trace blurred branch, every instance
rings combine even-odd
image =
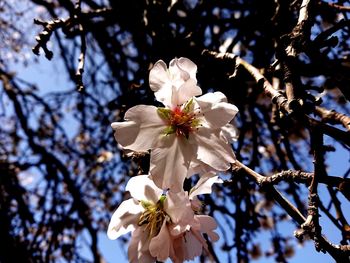
[[[56,19],[46,22],[39,19],[34,19],[34,23],[38,25],[40,25],[44,27],[43,31],[36,37],[37,44],[32,48],[33,53],[37,55],[41,54],[40,53],[40,48],[42,48],[43,49],[45,53],[45,57],[49,60],[51,60],[53,56],[53,52],[52,51],[48,49],[47,44],[50,39],[53,32],[58,29],[68,25],[70,23],[70,19]]]
[[[12,102],[16,113],[22,128],[28,139],[28,142],[34,153],[40,155],[43,161],[48,164],[53,165],[62,174],[64,181],[67,185],[68,191],[72,195],[74,207],[75,209],[86,226],[88,230],[92,240],[91,244],[91,248],[94,258],[94,262],[97,263],[101,262],[101,257],[97,245],[97,230],[92,226],[91,218],[90,209],[86,202],[82,199],[82,195],[74,180],[71,177],[69,171],[61,161],[52,153],[46,148],[35,141],[35,134],[33,130],[29,127],[27,118],[18,99],[18,94],[16,91],[18,88],[11,78],[13,77],[9,75],[0,68],[0,79],[2,82],[4,87],[4,91]]]
[[[320,1],[319,4],[321,5],[328,6],[328,7],[336,9],[340,11],[344,11],[349,12],[350,10],[350,6],[346,6],[340,5],[335,3],[327,2]]]
[[[79,33],[81,41],[81,49],[80,54],[78,60],[78,65],[77,70],[75,76],[76,80],[77,90],[81,92],[84,87],[83,82],[83,75],[85,62],[86,46],[86,34],[83,26],[80,22],[78,26],[79,28]],[[80,20],[81,12],[81,0],[78,0],[75,7],[76,15],[75,14],[77,20]]]

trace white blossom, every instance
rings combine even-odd
[[[110,239],[115,239],[128,232],[132,231],[132,235],[128,250],[129,262],[146,262],[165,261],[170,257],[173,262],[181,262],[192,259],[197,256],[201,255],[203,249],[207,251],[207,243],[202,234],[206,233],[212,242],[217,241],[219,237],[214,231],[218,225],[212,217],[204,215],[199,215],[199,211],[194,204],[198,202],[197,195],[210,193],[212,185],[222,181],[212,174],[204,174],[190,192],[184,192],[174,193],[170,191],[164,193],[162,189],[158,188],[147,175],[142,175],[131,178],[127,184],[126,191],[130,192],[131,198],[123,202],[114,213],[111,219],[108,229],[107,234]]]
[[[164,61],[158,61],[150,72],[150,87],[154,91],[156,99],[163,103],[166,107],[159,107],[144,105],[138,105],[129,109],[126,113],[123,122],[115,122],[111,124],[115,132],[115,138],[125,149],[140,152],[151,150],[150,174],[156,185],[162,189],[170,189],[174,192],[181,192],[185,177],[190,176],[189,171],[195,171],[191,169],[197,166],[196,171],[208,170],[221,171],[226,171],[235,160],[234,154],[230,144],[237,134],[235,128],[229,123],[238,111],[235,106],[227,102],[225,95],[220,92],[209,93],[199,97],[194,97],[201,94],[201,90],[197,85],[197,81],[195,76],[197,68],[193,62],[186,58],[179,58],[171,61],[168,70]]]

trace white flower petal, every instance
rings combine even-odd
[[[219,177],[212,173],[208,173],[203,175],[202,175],[195,186],[191,189],[189,196],[190,200],[191,199],[195,196],[203,194],[210,194],[212,191],[212,185],[215,183],[221,183],[223,182]]]
[[[219,128],[224,126],[232,120],[238,111],[237,107],[235,105],[223,102],[216,104],[208,111],[203,111],[204,117],[208,124],[209,123],[211,127],[215,128]]]
[[[164,87],[158,91],[154,93],[156,100],[160,102],[170,109],[174,107],[172,102],[173,94],[176,93],[176,87],[171,85],[170,81],[169,84],[169,85]]]
[[[113,240],[129,232],[134,230],[141,213],[143,209],[138,203],[135,199],[129,199],[122,202],[112,216],[111,220],[108,227],[107,234],[108,238]]]
[[[166,64],[161,60],[157,62],[151,70],[149,75],[150,87],[154,91],[156,99],[161,102],[166,106],[170,108],[175,107],[184,103],[193,96],[197,96],[202,94],[201,89],[197,85],[196,75],[197,67],[192,61],[186,58],[176,58],[171,61],[169,65],[169,69],[167,69]]]
[[[177,61],[177,63],[178,67],[184,71],[188,72],[188,73],[192,79],[196,79],[197,68],[196,64],[189,59],[188,58],[180,57]]]
[[[198,101],[202,104],[200,105],[202,110],[207,111],[207,108],[211,108],[212,105],[218,103],[223,102],[227,102],[227,99],[225,95],[221,92],[215,92],[213,93],[207,93],[202,96],[198,97],[197,100]]]
[[[191,145],[187,139],[181,136],[176,136],[175,134],[171,134],[163,137],[156,145],[154,149],[151,154],[151,159],[150,170],[151,178],[158,187],[164,190],[170,189],[174,192],[178,192],[182,190],[183,186],[184,178],[186,177],[189,165],[192,158],[195,153],[195,148]]]
[[[195,99],[199,105],[201,110],[207,123],[213,128],[219,128],[224,126],[232,120],[238,111],[238,108],[234,105],[226,102],[226,96],[220,92],[216,92],[214,93],[209,93]]]
[[[150,241],[147,230],[146,232],[144,228],[145,227],[138,227],[133,233],[131,239],[131,241],[128,248],[128,254],[129,262],[132,263],[140,263],[138,262],[147,263],[153,263],[155,262],[155,258],[151,256],[151,255],[149,251],[149,245]]]
[[[201,95],[203,93],[202,92],[201,88],[196,85],[196,81],[193,79],[189,79],[182,85],[176,90],[178,91],[173,91],[173,95],[172,100],[173,105],[181,105],[188,101],[190,99],[195,96]]]
[[[160,61],[156,62],[152,69],[151,70],[149,76],[149,83],[150,87],[154,92],[155,98],[156,96],[157,101],[161,102],[166,106],[171,107],[172,105],[171,103],[173,91],[177,87],[173,87],[172,78],[171,80],[170,75],[166,65],[161,59]]]
[[[199,174],[199,175],[208,173],[209,172],[216,173],[216,170],[210,166],[203,162],[199,160],[195,159],[193,159],[191,163],[188,171],[187,178],[188,178],[195,174]]]
[[[169,69],[170,77],[174,86],[175,86],[178,88],[186,81],[191,77],[189,73],[184,69],[180,67],[179,66],[178,59],[176,58],[172,60],[171,60],[169,64]]]
[[[161,189],[159,189],[149,177],[148,175],[140,175],[138,176],[132,177],[128,182],[126,186],[125,191],[129,191],[132,197],[140,201],[142,200],[147,201],[151,201],[155,204],[159,199],[163,192]]]
[[[149,76],[149,84],[152,91],[157,92],[165,87],[169,88],[170,87],[171,89],[171,80],[170,80],[168,71],[167,66],[162,60],[158,60],[154,65],[150,71]]]
[[[212,167],[218,171],[227,171],[230,167],[230,163],[233,163],[235,161],[235,157],[231,147],[231,145],[227,144],[220,136],[220,131],[213,132],[214,130],[207,128],[203,127],[196,132],[194,137],[197,142],[198,147],[197,152],[197,159],[207,164]]]
[[[165,219],[158,235],[151,239],[149,247],[150,254],[154,257],[156,257],[158,261],[165,261],[169,256],[171,252],[172,248],[172,241],[166,224],[166,220]]]
[[[239,133],[237,128],[231,124],[227,124],[221,128],[221,134],[224,139],[229,143],[230,143],[237,140],[238,138],[238,133]]]
[[[152,148],[154,141],[158,139],[165,127],[164,121],[160,117],[157,112],[157,108],[153,106],[139,105],[131,108],[126,112],[125,117],[126,122],[115,122],[111,124],[112,128],[115,129],[115,138],[124,148],[136,151],[144,152]]]

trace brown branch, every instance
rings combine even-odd
[[[290,103],[284,95],[273,87],[269,82],[260,72],[257,68],[250,64],[246,61],[233,54],[229,53],[220,53],[208,50],[204,50],[202,54],[221,60],[235,61],[236,65],[242,65],[253,77],[257,83],[262,83],[263,87],[264,93],[271,98],[274,103],[278,105],[278,106],[283,112],[288,113],[297,120],[302,122],[306,127],[315,126],[319,129],[325,134],[334,138],[349,146],[350,146],[350,137],[348,133],[323,123],[311,118],[304,114],[298,111],[299,114],[293,114],[297,108],[295,107],[291,107]]]
[[[302,239],[305,234],[307,234],[314,240],[316,251],[324,250],[319,241],[321,234],[321,228],[319,224],[319,219],[318,206],[319,200],[317,191],[319,179],[324,177],[324,165],[323,134],[316,130],[317,129],[310,129],[311,145],[314,157],[314,175],[311,182],[309,189],[308,206],[308,215],[306,220],[301,226],[302,230],[298,232],[296,236],[298,239]]]
[[[75,27],[78,26],[78,30],[81,41],[81,47],[80,54],[78,60],[78,64],[75,76],[75,81],[79,92],[84,88],[83,81],[83,75],[85,62],[86,46],[86,34],[84,29],[83,22],[87,19],[93,18],[99,16],[103,16],[111,14],[111,9],[105,8],[83,12],[81,10],[81,0],[78,0],[75,5],[74,11],[74,15],[66,19],[55,19],[47,22],[38,19],[34,19],[34,23],[40,25],[44,27],[43,31],[36,37],[37,44],[32,48],[33,54],[40,55],[40,48],[44,49],[45,57],[49,60],[51,60],[53,56],[53,52],[47,48],[47,44],[51,37],[53,32],[57,31],[61,27],[63,31],[66,35],[68,35],[76,32]]]
[[[307,117],[307,124],[318,128],[319,129],[325,134],[347,145],[348,146],[350,146],[350,138],[349,133],[333,127],[324,123],[309,117]]]
[[[329,39],[327,38],[339,30],[344,28],[345,27],[349,27],[350,25],[350,20],[347,20],[343,19],[341,20],[333,26],[320,33],[314,40],[313,43],[320,47],[324,46],[328,43],[326,42],[330,42],[334,45],[336,45],[338,42],[338,38],[334,36],[329,38]]]
[[[270,193],[273,198],[288,214],[294,220],[299,224],[303,226],[306,229],[295,230],[295,237],[300,237],[304,235],[307,228],[310,224],[312,217],[305,218],[297,208],[292,204],[277,190],[271,185],[268,185],[265,189]],[[311,235],[312,238],[316,238],[320,248],[322,248],[322,251],[327,252],[338,262],[348,262],[350,254],[350,245],[337,245],[330,242],[327,238],[322,235],[315,237],[315,235]],[[237,160],[233,165],[233,172],[235,173],[244,175],[250,177],[254,181],[259,184],[259,180],[260,182],[265,177],[257,173]],[[315,196],[312,196],[311,200],[309,200],[309,206],[310,212],[315,210],[313,208],[315,200]],[[317,181],[315,181],[313,187],[315,190],[315,185]]]
[[[286,211],[294,220],[300,224],[302,224],[306,220],[305,218],[297,208],[291,203],[277,190],[271,185],[267,185],[265,189],[271,193],[276,202],[280,204],[281,208],[282,206]],[[234,172],[243,173],[244,175],[249,177],[258,184],[262,181],[263,181],[264,176],[263,176],[256,172],[237,160],[236,160],[234,164],[233,165],[233,170]]]
[[[333,110],[329,110],[325,108],[317,106],[314,111],[321,119],[322,121],[327,122],[331,124],[339,124],[343,125],[343,127],[347,129],[348,132],[350,132],[350,117],[344,114],[337,112]]]
[[[291,33],[287,34],[282,37],[282,46],[281,44],[279,50],[276,55],[276,56],[280,63],[283,74],[283,79],[285,86],[286,96],[288,100],[288,105],[290,109],[295,110],[299,110],[302,104],[300,96],[303,92],[301,88],[302,84],[300,78],[296,76],[295,72],[297,68],[296,63],[298,54],[302,52],[307,45],[310,40],[311,28],[312,23],[311,21],[313,18],[312,13],[313,1],[309,0],[303,0],[300,7],[298,21]]]
[[[273,88],[273,87],[268,81],[260,72],[259,70],[250,64],[246,61],[235,55],[230,53],[219,53],[214,51],[204,50],[202,54],[205,55],[213,57],[217,59],[228,60],[235,61],[236,65],[242,65],[253,77],[256,81],[257,83],[261,83],[263,87],[264,93],[271,98],[272,98],[272,101],[276,103],[279,107],[281,109],[286,112],[290,112],[288,105],[287,100],[284,95],[277,90]]]
[[[288,38],[290,39],[290,43],[289,44],[285,49],[286,55],[289,56],[296,57],[299,53],[301,48],[303,48],[305,42],[310,35],[311,24],[310,20],[312,19],[311,12],[312,6],[313,8],[314,1],[310,0],[303,0],[301,5],[300,7],[298,21],[296,25],[290,34],[288,34]]]

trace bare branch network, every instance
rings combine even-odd
[[[131,197],[124,189],[129,179],[148,172],[150,168],[150,152],[126,152],[114,140],[111,123],[122,121],[127,110],[136,105],[158,105],[149,84],[150,72],[157,60],[168,62],[175,57],[188,57],[198,66],[197,74],[198,84],[204,93],[220,91],[240,110],[232,123],[237,129],[237,141],[231,145],[237,159],[226,173],[219,174],[225,182],[214,187],[211,195],[200,196],[198,212],[216,218],[220,240],[213,244],[206,235],[200,262],[249,262],[262,257],[273,257],[276,262],[287,262],[294,256],[297,245],[312,241],[316,252],[322,252],[335,262],[350,262],[350,228],[349,221],[350,179],[350,98],[349,5],[344,1],[283,0],[219,1],[155,1],[141,0],[119,1],[79,0],[74,2],[63,0],[28,0],[18,6],[11,0],[0,4],[0,105],[0,223],[0,232],[5,245],[0,254],[0,262],[106,262],[106,256],[102,251],[100,233],[105,234],[112,214],[121,202]],[[25,57],[24,61],[18,59],[28,48],[37,56],[42,52],[52,65],[59,65],[55,76],[68,81],[61,88],[53,81],[37,88],[35,79],[43,76],[23,77],[20,72],[34,67],[40,58]],[[190,192],[200,176],[192,176],[185,180],[183,190]],[[115,245],[125,250],[129,240],[123,236]],[[268,251],[261,244],[261,234],[269,238]],[[281,222],[289,222],[287,229],[281,227]],[[189,129],[181,132],[188,136]]]

